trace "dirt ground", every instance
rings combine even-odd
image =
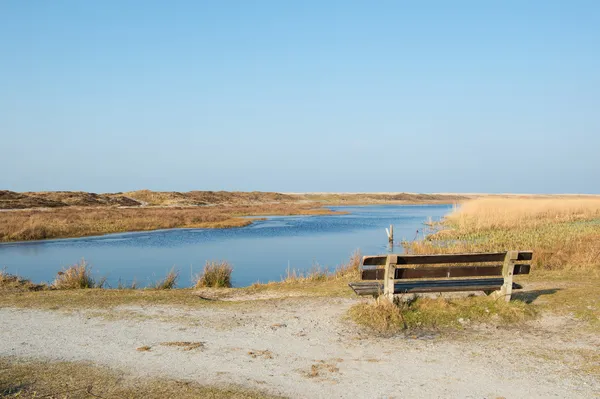
[[[422,398],[585,398],[600,397],[600,378],[596,369],[590,369],[589,359],[599,359],[600,337],[569,316],[545,315],[524,325],[507,327],[495,325],[469,326],[466,330],[452,333],[434,333],[402,334],[391,337],[375,336],[361,329],[345,318],[346,310],[359,299],[343,298],[293,298],[257,300],[199,309],[182,309],[171,305],[121,306],[110,311],[88,310],[72,311],[0,308],[0,357],[62,361],[87,361],[128,374],[143,377],[163,377],[214,385],[233,384],[295,398]]]

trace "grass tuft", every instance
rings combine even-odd
[[[35,284],[30,281],[19,276],[8,273],[4,270],[0,270],[0,292],[11,292],[34,291],[40,291],[45,289],[48,287],[44,284]]]
[[[70,289],[79,289],[102,288],[105,282],[106,278],[96,281],[92,276],[92,269],[83,258],[79,263],[65,269],[65,268],[58,272],[52,287],[59,290]]]
[[[227,288],[232,287],[231,276],[233,269],[231,265],[226,261],[215,261],[217,262],[207,261],[202,274],[197,277],[195,287],[198,288],[206,287]]]
[[[157,282],[154,286],[155,289],[162,290],[167,290],[175,288],[179,277],[179,272],[173,267],[165,277],[164,279]]]
[[[288,269],[286,277],[281,282],[285,284],[291,284],[313,282],[320,282],[341,280],[345,280],[349,278],[359,278],[359,268],[361,261],[361,254],[359,250],[355,250],[351,255],[348,262],[340,265],[330,272],[327,268],[322,267],[318,264],[313,265],[313,267],[307,271],[304,272],[293,269],[292,270]]]

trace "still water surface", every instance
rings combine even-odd
[[[363,254],[380,254],[389,251],[385,227],[394,224],[395,241],[414,239],[417,230],[421,231],[429,217],[437,221],[451,210],[452,205],[383,205],[369,206],[330,207],[334,210],[347,211],[348,215],[324,216],[275,216],[243,228],[223,229],[179,229],[117,234],[83,238],[0,244],[0,268],[38,282],[42,281],[51,282],[60,268],[77,262],[83,258],[92,265],[94,276],[106,276],[108,285],[115,288],[119,280],[129,284],[134,280],[141,286],[149,285],[163,277],[174,265],[180,272],[179,287],[191,286],[191,275],[201,271],[206,260],[228,260],[234,267],[233,280],[234,286],[246,286],[258,281],[280,280],[288,268],[308,271],[315,263],[331,269],[346,261],[352,252],[358,248]],[[394,251],[402,251],[397,246]]]

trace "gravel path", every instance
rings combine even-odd
[[[600,380],[569,366],[578,362],[577,354],[583,351],[598,353],[600,337],[580,333],[563,319],[546,318],[518,329],[483,328],[449,337],[431,336],[378,338],[367,335],[342,317],[353,300],[295,298],[284,300],[261,301],[250,305],[185,311],[169,306],[122,307],[108,315],[93,311],[65,312],[0,308],[0,356],[73,361],[89,361],[140,376],[159,376],[194,381],[204,384],[237,384],[296,398],[350,397],[355,398],[437,398],[585,398],[600,397]],[[161,344],[178,341],[201,342],[204,346],[190,350]],[[137,351],[141,346],[150,346],[150,351]]]

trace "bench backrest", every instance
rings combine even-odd
[[[497,276],[503,276],[503,263],[507,257],[507,252],[491,253],[448,254],[434,255],[410,255],[392,254],[363,257],[361,269],[361,280],[381,280],[385,279],[386,265],[395,265],[393,279],[447,278],[464,277]],[[519,251],[515,254],[513,274],[528,274],[530,270],[529,264],[524,263],[532,260],[533,251]],[[439,265],[441,264],[451,264],[451,266],[420,266],[423,265]],[[472,264],[457,266],[453,264]],[[500,261],[500,264],[488,264]]]

